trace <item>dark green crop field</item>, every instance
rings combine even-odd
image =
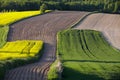
[[[119,80],[120,78],[120,51],[114,48],[105,40],[103,35],[100,32],[91,30],[65,30],[58,33],[58,53],[60,56],[61,60],[63,64],[63,67],[62,80],[109,80],[107,79],[114,80]]]

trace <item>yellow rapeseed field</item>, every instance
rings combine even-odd
[[[23,40],[21,41],[7,42],[5,46],[2,48],[0,48],[0,60],[4,60],[9,59],[18,58],[33,57],[37,55],[42,48],[43,44],[43,42],[42,41],[28,40]]]
[[[20,12],[10,12],[0,13],[0,25],[5,26],[3,25],[8,25],[12,23],[22,19],[28,17],[40,14],[40,11],[24,11]]]

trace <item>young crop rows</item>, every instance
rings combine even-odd
[[[66,31],[61,31],[58,35],[58,53],[60,56],[63,64],[64,70],[63,68],[62,79],[60,80],[78,80],[76,79],[83,80],[118,80],[120,79],[119,74],[120,76],[120,54],[119,50],[114,49],[112,46],[110,46],[104,38],[102,34],[99,32],[91,30],[64,30]]]
[[[49,67],[51,64],[56,58],[56,35],[58,31],[69,28],[70,26],[71,25],[72,25],[82,17],[89,13],[84,12],[70,11],[57,11],[42,15],[27,19],[24,20],[14,24],[10,26],[10,30],[8,36],[8,41],[25,40],[41,40],[45,43],[44,45],[44,49],[42,53],[43,54],[39,62],[21,67],[11,70],[7,73],[6,72],[5,80],[46,80],[48,69],[49,71]]]

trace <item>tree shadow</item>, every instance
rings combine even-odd
[[[105,80],[105,79],[98,76],[97,75],[89,74],[85,73],[87,74],[83,73],[82,73],[71,68],[65,67],[64,68],[62,75],[62,80]]]
[[[111,80],[120,80],[120,73],[118,72],[115,73],[110,75],[112,76],[111,77],[110,76]]]

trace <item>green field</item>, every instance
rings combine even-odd
[[[63,67],[62,80],[108,80],[108,79],[112,80],[116,80],[120,79],[120,51],[114,48],[106,41],[101,33],[97,31],[89,30],[65,30],[58,33],[58,53],[60,57],[63,64]]]

